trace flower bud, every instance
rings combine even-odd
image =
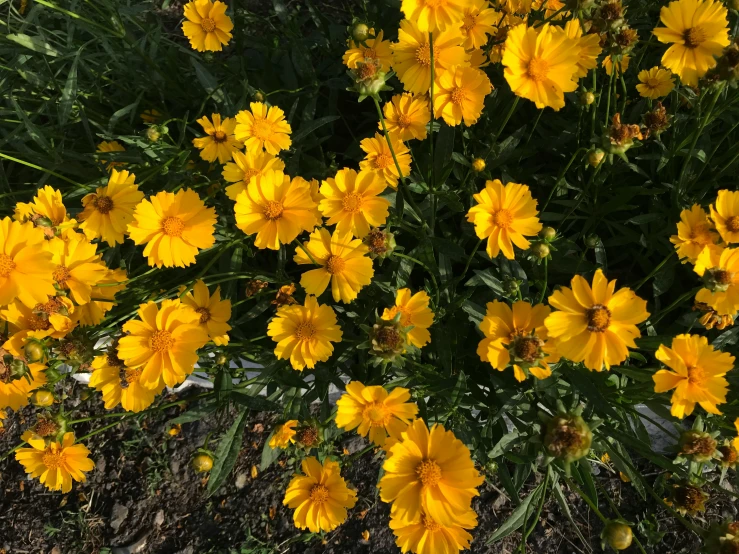
[[[33,341],[35,342],[29,342],[25,345],[24,349],[24,353],[25,357],[28,362],[33,363],[39,362],[43,359],[44,355],[44,349],[40,343]]]
[[[705,511],[705,502],[710,496],[699,487],[687,482],[682,482],[673,485],[670,494],[669,501],[678,512],[682,515],[689,515],[694,516],[701,512]]]
[[[52,405],[54,401],[54,396],[52,392],[44,389],[40,389],[33,392],[30,397],[30,401],[34,406],[41,407],[47,407]]]
[[[255,102],[264,102],[266,97],[265,96],[263,92],[259,90],[257,90],[254,94],[254,98]]]
[[[209,454],[201,453],[192,458],[191,466],[196,473],[205,473],[211,471],[213,464],[213,458]]]
[[[485,170],[486,164],[483,158],[475,158],[472,162],[471,166],[474,171],[478,173],[479,173]]]
[[[591,151],[588,155],[588,163],[593,167],[598,167],[603,160],[605,156],[605,152],[600,149],[596,149]]]
[[[551,242],[556,236],[556,230],[552,227],[546,226],[541,229],[539,233],[539,237],[547,241],[547,242]]]
[[[632,544],[633,534],[631,527],[623,523],[616,521],[610,521],[606,526],[602,537],[605,539],[609,546],[618,551],[625,550]]]
[[[585,91],[580,94],[579,99],[581,105],[587,106],[592,105],[595,101],[595,96],[591,91]]]
[[[585,243],[586,247],[590,248],[594,248],[597,247],[600,241],[598,235],[594,234],[589,234],[585,239]]]
[[[536,258],[543,259],[548,257],[550,253],[550,247],[546,244],[542,242],[534,243],[531,247],[531,252]]]
[[[149,141],[153,143],[158,142],[161,137],[161,133],[159,129],[155,126],[149,126],[146,131],[146,136]]]
[[[369,37],[370,28],[366,24],[362,23],[358,23],[353,27],[352,32],[352,39],[356,42],[365,42]]]
[[[569,413],[554,416],[547,424],[544,440],[544,444],[549,455],[567,462],[572,462],[580,459],[589,453],[592,440],[592,433],[588,425],[581,416]]]

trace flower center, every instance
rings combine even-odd
[[[277,220],[281,218],[283,213],[283,205],[281,202],[271,201],[267,201],[267,202],[264,208],[264,212],[265,218],[271,221]]]
[[[50,322],[46,318],[33,314],[26,319],[26,323],[29,328],[34,331],[43,331],[48,330],[51,326]]]
[[[113,209],[114,205],[111,198],[107,196],[97,196],[94,202],[94,205],[98,212],[104,215],[109,213]]]
[[[345,266],[345,260],[340,257],[335,255],[330,255],[326,262],[326,271],[332,275],[339,274],[344,270]]]
[[[431,54],[429,44],[425,42],[425,44],[420,45],[418,49],[416,50],[415,57],[418,64],[424,67],[430,67],[431,61]],[[434,54],[434,60],[438,60],[439,52],[438,46],[434,45],[433,56]]]
[[[362,48],[362,54],[364,58],[369,59],[376,59],[377,55],[374,49],[375,48]]]
[[[713,273],[713,277],[717,284],[722,285],[729,285],[732,280],[732,275],[729,271],[722,269],[716,269]]]
[[[514,342],[514,350],[516,357],[529,363],[536,361],[539,357],[540,342],[539,339],[532,337],[517,337]]]
[[[167,352],[174,345],[175,341],[170,332],[166,330],[158,330],[151,336],[150,343],[151,349],[159,353]]]
[[[588,325],[588,330],[592,332],[604,332],[608,327],[610,325],[611,313],[609,309],[602,305],[598,304],[586,311],[586,317]]]
[[[251,179],[252,178],[261,175],[261,171],[259,169],[249,168],[244,173],[243,181],[248,184]]]
[[[700,223],[695,226],[690,232],[689,239],[696,242],[700,244],[708,244],[712,242],[710,232],[708,225],[704,223]]]
[[[38,303],[34,308],[33,312],[42,312],[46,314],[51,314],[58,313],[62,306],[61,302],[58,298],[54,297],[49,299],[46,303]]]
[[[66,281],[72,276],[69,270],[65,265],[61,265],[56,269],[55,269],[52,275],[53,278],[61,288],[66,288]]]
[[[726,224],[727,229],[731,232],[739,232],[739,216],[734,216],[727,219]]]
[[[696,26],[688,29],[684,31],[683,36],[684,42],[686,47],[693,49],[697,47],[702,43],[706,41],[707,37],[706,31],[700,26]]]
[[[16,264],[12,258],[6,254],[0,252],[0,277],[7,278],[10,274],[16,267]]]
[[[442,477],[442,470],[434,460],[425,459],[416,467],[416,473],[424,486],[433,487],[438,485]]]
[[[201,27],[205,33],[211,33],[215,31],[216,27],[216,23],[214,19],[208,18],[203,18],[201,21]]]
[[[432,532],[438,531],[441,527],[441,525],[428,516],[424,515],[422,518],[422,523],[426,530]]]
[[[343,210],[353,213],[359,212],[362,206],[363,200],[362,195],[352,192],[343,197],[342,202]]]
[[[457,87],[452,90],[451,95],[451,100],[453,104],[457,105],[461,105],[465,101],[466,97],[466,89],[459,87]]]
[[[274,132],[274,127],[272,122],[264,118],[256,118],[252,128],[252,136],[262,141],[265,141],[273,137]]]
[[[698,386],[703,386],[706,380],[706,375],[704,370],[700,367],[688,367],[688,379],[689,383]]]
[[[400,114],[398,118],[398,123],[397,123],[400,128],[405,129],[409,127],[411,125],[412,121],[411,117],[405,114]]]
[[[199,319],[200,324],[202,324],[206,323],[211,319],[211,315],[209,310],[205,307],[200,307],[195,310],[195,311],[200,314],[200,321]]]
[[[65,458],[63,454],[48,450],[43,454],[42,461],[43,465],[49,469],[56,469],[60,467],[64,464]]]
[[[142,369],[122,368],[119,370],[120,386],[123,389],[127,389],[130,385],[130,384],[138,382],[139,379],[143,370]]]
[[[366,407],[363,411],[363,419],[369,420],[372,427],[383,427],[388,423],[391,418],[391,416],[386,407],[382,402],[373,402]]]
[[[296,328],[294,333],[296,337],[300,340],[309,340],[314,336],[316,332],[315,328],[313,324],[309,322],[301,322]]]
[[[512,223],[514,218],[510,211],[506,209],[501,209],[493,214],[492,217],[493,224],[499,227],[508,228]]]
[[[162,224],[162,228],[165,234],[172,237],[181,237],[182,233],[184,229],[184,222],[178,217],[171,216],[166,218],[165,218]]]
[[[654,78],[649,78],[646,83],[649,88],[655,89],[660,85],[660,81],[658,79]]]
[[[468,34],[475,26],[478,15],[476,14],[469,13],[464,16],[462,23],[462,29],[464,34]]]
[[[389,166],[393,163],[392,155],[385,153],[379,153],[372,162],[373,169],[383,170]]]
[[[535,57],[530,60],[528,67],[528,74],[531,79],[537,82],[540,82],[546,79],[549,71],[549,64],[544,60],[540,58]]]
[[[318,504],[322,504],[328,501],[329,497],[329,491],[325,486],[320,484],[315,484],[311,489],[310,493],[310,497],[311,501]]]
[[[222,143],[227,141],[228,137],[225,132],[221,130],[217,130],[212,136],[213,136],[213,140],[217,143]]]

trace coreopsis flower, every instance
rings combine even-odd
[[[124,242],[124,234],[128,225],[132,220],[135,207],[143,199],[144,195],[135,183],[135,175],[126,171],[118,171],[113,168],[107,185],[96,189],[95,193],[88,194],[82,198],[83,211],[79,214],[80,228],[90,241],[99,237],[111,247]]]
[[[656,66],[650,69],[639,71],[638,78],[641,83],[636,85],[636,89],[642,97],[653,99],[657,99],[668,95],[673,90],[675,85],[674,80],[670,71]]]
[[[282,150],[289,149],[291,144],[290,135],[292,131],[290,124],[285,120],[284,110],[276,106],[268,106],[261,102],[251,102],[249,110],[242,110],[236,116],[235,138],[243,143],[248,151],[256,152],[266,150],[269,154],[276,155]]]
[[[0,220],[0,306],[6,306],[16,299],[30,308],[39,303],[44,303],[55,293],[53,273],[56,267],[52,260],[52,254],[45,249],[45,236],[42,230],[34,227],[33,222],[21,223],[6,217]]]
[[[538,28],[519,25],[508,32],[502,62],[505,67],[504,75],[513,92],[518,96],[532,100],[539,109],[550,107],[557,111],[565,105],[564,93],[576,90],[578,65],[580,58],[580,47],[578,42],[568,37],[562,29],[546,24]]]
[[[390,202],[386,199],[378,196],[385,190],[387,185],[383,176],[376,172],[363,170],[358,173],[354,169],[345,168],[338,171],[334,177],[323,180],[320,191],[323,198],[319,205],[319,210],[327,220],[326,225],[336,225],[336,231],[342,233],[350,233],[359,238],[365,237],[369,232],[371,227],[377,227],[385,224],[389,214],[388,209]]]
[[[405,90],[412,93],[422,94],[428,92],[431,84],[431,55],[428,32],[421,31],[415,22],[407,20],[402,20],[398,34],[398,43],[393,43],[393,68],[403,84]],[[454,65],[468,65],[469,57],[462,45],[464,38],[459,29],[451,27],[445,31],[433,34],[433,46],[434,70],[437,75]]]
[[[670,242],[675,245],[677,254],[683,263],[694,263],[705,246],[717,243],[719,238],[713,223],[704,209],[699,204],[693,204],[690,209],[681,210],[680,220],[677,224],[677,234],[670,237]]]
[[[710,205],[711,217],[717,230],[725,242],[729,244],[735,243],[739,243],[739,191],[719,190],[715,205]]]
[[[475,225],[475,231],[479,239],[488,238],[486,250],[490,258],[496,258],[501,251],[507,259],[514,259],[514,244],[524,250],[530,248],[530,242],[524,237],[537,235],[543,226],[538,219],[537,202],[532,197],[528,185],[513,183],[504,184],[497,179],[493,181],[486,181],[485,188],[473,196],[478,205],[471,207],[467,215],[467,220]]]
[[[102,393],[105,408],[111,410],[120,404],[125,411],[139,412],[149,407],[153,402],[157,395],[161,393],[164,387],[164,382],[160,381],[154,390],[144,387],[141,381],[142,367],[135,369],[128,367],[115,355],[115,351],[95,357],[92,363],[92,373],[90,377],[89,385]]]
[[[199,52],[210,51],[222,51],[222,47],[228,44],[232,36],[233,24],[230,18],[226,15],[227,5],[217,0],[192,0],[184,6],[184,15],[186,19],[182,25],[183,32],[190,42],[191,47]]]
[[[237,227],[248,235],[256,234],[254,245],[258,248],[278,250],[281,244],[291,243],[302,231],[312,231],[321,221],[316,202],[312,199],[309,183],[303,179],[298,177],[291,179],[280,170],[267,169],[263,172],[262,176],[251,180],[244,191],[240,192],[236,199],[235,211]]]
[[[102,320],[105,315],[115,304],[115,295],[126,288],[127,275],[124,269],[118,269],[112,270],[108,269],[106,273],[103,277],[96,285],[92,287],[91,296],[92,300],[84,305],[75,307],[74,314],[77,319],[80,326],[98,325]]]
[[[62,230],[67,229],[74,228],[77,223],[74,219],[70,219],[64,206],[61,191],[57,190],[48,185],[39,189],[32,202],[28,203],[18,203],[15,210],[14,219],[21,222],[31,221],[38,227],[43,227],[48,237],[56,235],[54,229],[58,228]]]
[[[560,413],[551,418],[546,425],[543,441],[547,454],[568,463],[576,461],[587,455],[590,450],[592,439],[592,432],[589,426],[578,413]]]
[[[62,296],[50,297],[47,302],[38,304],[32,309],[27,307],[19,301],[15,301],[0,311],[0,319],[10,324],[11,333],[5,344],[7,349],[16,355],[21,355],[28,338],[41,339],[48,337],[58,339],[62,338],[72,331],[76,325],[75,307],[69,298]]]
[[[211,247],[215,243],[214,228],[216,220],[215,208],[207,207],[194,190],[188,189],[180,189],[175,193],[163,191],[140,202],[134,211],[134,221],[128,225],[128,234],[136,245],[146,244],[143,254],[148,257],[148,265],[158,267],[185,267],[194,263],[199,250]]]
[[[191,306],[199,316],[199,324],[207,333],[210,339],[218,346],[226,345],[229,341],[228,332],[232,329],[228,322],[231,317],[231,301],[227,299],[221,300],[220,286],[218,286],[211,296],[207,286],[202,280],[198,279],[193,286],[192,290],[181,298],[182,304]]]
[[[250,298],[261,292],[261,291],[269,286],[269,282],[258,279],[252,279],[247,282],[245,289],[245,297]]]
[[[360,169],[376,172],[383,176],[388,186],[397,189],[400,176],[406,177],[410,174],[411,156],[408,148],[395,133],[389,132],[387,140],[379,131],[375,136],[363,139],[360,143],[360,147],[366,154],[364,160],[360,162]],[[400,168],[400,174],[393,158],[393,152]],[[391,151],[388,141],[392,144],[393,150]]]
[[[549,337],[556,339],[557,353],[574,362],[583,362],[588,369],[595,371],[609,370],[611,366],[622,362],[629,356],[627,347],[636,348],[634,339],[642,335],[636,325],[646,320],[649,314],[646,310],[646,301],[637,296],[632,290],[626,287],[616,290],[616,281],[608,281],[599,268],[593,277],[592,288],[583,277],[576,275],[571,282],[571,288],[562,287],[549,297],[549,304],[558,310],[551,313],[544,321]]]
[[[670,348],[662,344],[655,354],[656,358],[670,368],[661,370],[654,374],[655,392],[660,393],[675,389],[671,398],[672,407],[671,411],[672,415],[681,419],[692,414],[697,403],[709,413],[720,414],[717,405],[726,402],[728,383],[725,377],[726,373],[732,369],[735,359],[730,354],[715,350],[704,336],[682,334],[674,338]]]
[[[93,470],[96,465],[89,458],[90,451],[82,444],[75,444],[75,437],[73,432],[65,433],[61,442],[54,440],[48,442],[37,435],[33,435],[24,439],[32,448],[21,448],[16,451],[15,456],[16,460],[22,464],[25,470],[31,477],[36,478],[50,490],[55,491],[61,491],[64,495],[72,489],[72,480],[79,482],[86,482],[85,472]]]
[[[555,363],[559,359],[552,341],[547,342],[548,336],[544,321],[551,311],[549,307],[539,304],[532,307],[528,302],[520,301],[514,303],[512,309],[504,302],[495,301],[487,304],[487,312],[480,325],[480,329],[486,337],[479,343],[477,353],[483,362],[489,362],[497,371],[502,371],[513,362],[514,377],[520,382],[526,380],[526,369],[538,379],[545,379],[552,375],[548,363]]]
[[[480,493],[475,489],[485,480],[475,468],[468,449],[454,434],[439,424],[434,425],[430,431],[422,419],[417,419],[402,433],[399,441],[390,447],[389,455],[383,464],[384,474],[378,485],[381,501],[392,502],[391,515],[396,521],[409,523],[418,521],[423,515],[444,526],[453,526],[459,513],[465,513],[469,510],[472,498]]]
[[[267,334],[277,343],[275,354],[278,359],[289,359],[294,370],[302,371],[306,366],[312,370],[317,362],[324,362],[329,359],[333,351],[333,342],[341,342],[342,332],[333,309],[327,305],[319,305],[315,296],[307,296],[304,305],[285,305],[278,308],[276,315],[269,324]]]
[[[436,119],[442,117],[449,126],[459,126],[463,120],[466,126],[471,126],[475,124],[481,115],[485,98],[491,92],[493,87],[484,71],[470,67],[463,67],[455,66],[435,77],[434,111]]]
[[[463,45],[466,50],[481,48],[486,45],[489,35],[495,34],[495,28],[502,17],[501,13],[490,7],[488,0],[469,0],[463,9],[460,30],[465,39]]]
[[[125,152],[125,147],[118,142],[119,141],[103,141],[97,145],[96,151],[99,153],[112,152]],[[126,165],[126,162],[119,162],[111,161],[109,162],[103,158],[99,158],[100,163],[107,166],[106,168],[109,170],[113,168]]]
[[[395,318],[389,320],[385,320],[379,317],[368,333],[368,342],[370,354],[375,357],[380,361],[386,363],[392,363],[398,365],[402,364],[402,355],[407,351],[409,343],[408,334],[409,328],[405,327]]]
[[[189,306],[182,304],[179,299],[166,299],[159,305],[152,301],[140,305],[138,312],[139,320],[130,320],[123,325],[123,332],[128,333],[119,340],[117,354],[127,367],[142,369],[139,382],[142,386],[151,390],[158,390],[162,382],[171,388],[182,382],[193,370],[198,360],[197,350],[203,347],[208,341],[208,334],[199,323],[200,315]]]
[[[52,254],[52,261],[56,265],[52,275],[56,285],[61,291],[68,291],[69,296],[79,305],[90,302],[91,298],[92,288],[106,276],[108,269],[97,252],[97,244],[90,243],[82,233],[73,233],[67,236],[67,240],[57,237],[47,242],[47,248]]]
[[[717,452],[718,441],[708,433],[695,430],[689,430],[683,432],[680,436],[678,443],[679,451],[679,455],[697,463],[706,463],[717,457],[718,451]]]
[[[544,15],[545,19],[558,20],[564,19],[568,15],[568,12],[564,10],[566,4],[561,0],[534,0],[532,3],[532,9],[539,10],[544,10]]]
[[[469,0],[402,0],[401,6],[401,10],[407,20],[409,20],[416,24],[419,30],[424,33],[435,33],[446,29],[459,27],[464,16],[464,8],[469,4]]]
[[[698,80],[706,74],[708,70],[716,66],[716,57],[720,56],[724,48],[730,44],[728,18],[728,10],[721,2],[713,0],[676,0],[661,8],[659,21],[666,26],[655,28],[653,32],[659,41],[671,45],[662,57],[661,64],[679,76],[684,84],[690,86],[697,86]]]
[[[491,63],[489,58],[483,50],[478,48],[473,50],[469,51],[470,58],[469,62],[469,66],[476,69],[480,69],[487,66]]]
[[[368,256],[368,247],[359,239],[353,239],[351,233],[343,233],[335,229],[333,236],[326,228],[320,228],[311,233],[309,242],[303,243],[303,247],[297,247],[294,261],[300,265],[317,263],[320,267],[303,273],[300,283],[308,294],[320,296],[330,284],[333,298],[337,302],[349,303],[355,299],[362,288],[370,284],[374,271],[371,260]]]
[[[692,310],[701,312],[704,314],[699,318],[699,322],[707,329],[713,329],[722,330],[733,325],[734,321],[733,315],[725,314],[721,315],[712,308],[706,304],[701,302],[695,302]]]
[[[430,299],[426,291],[420,291],[412,295],[409,288],[402,288],[397,290],[395,307],[385,309],[382,315],[382,320],[391,321],[400,313],[400,325],[405,328],[413,327],[407,334],[407,339],[410,344],[418,348],[422,348],[432,340],[428,330],[433,323],[434,315],[429,306]]]
[[[457,554],[462,550],[468,549],[473,538],[467,530],[475,528],[477,524],[477,515],[474,510],[468,509],[458,514],[455,521],[449,525],[443,525],[435,521],[430,517],[424,514],[416,521],[408,522],[398,518],[391,518],[389,525],[396,537],[396,545],[404,552],[413,552],[417,554]]]
[[[358,64],[370,60],[375,60],[379,67],[379,71],[385,72],[389,71],[392,63],[392,51],[390,41],[383,40],[384,33],[381,29],[376,35],[374,29],[370,29],[368,34],[374,34],[374,38],[368,38],[362,42],[356,42],[350,39],[348,49],[343,56],[343,63],[350,69],[356,69]]]
[[[723,468],[730,469],[735,469],[739,460],[739,450],[736,449],[731,442],[726,441],[721,445],[717,447],[717,452],[720,456],[719,462]]]
[[[353,508],[356,502],[356,492],[348,488],[345,480],[341,477],[338,463],[328,458],[323,465],[314,457],[310,457],[303,460],[301,464],[302,474],[295,474],[287,488],[283,504],[295,510],[293,518],[295,526],[299,529],[307,529],[314,533],[333,530],[347,519],[347,509]]]
[[[415,95],[408,93],[404,93],[393,96],[390,102],[386,102],[383,109],[387,130],[394,135],[401,141],[406,141],[414,139],[423,140],[427,137],[427,124],[431,118],[428,98],[424,95]],[[381,121],[377,125],[382,129]]]
[[[369,435],[369,440],[380,447],[384,447],[388,438],[399,440],[402,433],[416,416],[418,408],[415,403],[409,402],[410,394],[408,388],[396,387],[390,392],[381,386],[366,386],[358,381],[352,381],[346,385],[346,391],[337,402],[337,411],[335,422],[338,427],[349,431],[356,428],[359,435],[363,437]]]
[[[673,484],[667,502],[675,508],[680,514],[694,516],[701,512],[705,512],[705,501],[711,497],[699,487],[687,482]]]
[[[726,248],[716,245],[708,245],[701,252],[695,262],[694,271],[703,278],[704,286],[696,295],[696,301],[706,304],[715,310],[720,315],[733,315],[739,311],[739,248]]]
[[[620,60],[614,61],[611,55],[607,55],[602,61],[602,65],[605,69],[607,75],[611,76],[613,72],[615,66],[615,76],[622,74],[628,69],[631,59],[629,55],[621,55]]]
[[[564,29],[568,37],[576,41],[580,49],[577,64],[577,71],[575,76],[579,79],[586,76],[591,69],[597,67],[597,59],[602,50],[600,43],[599,35],[594,33],[583,35],[583,30],[581,25],[579,19],[573,19],[567,22]]]
[[[294,444],[296,432],[295,427],[298,423],[298,420],[290,420],[276,427],[269,442],[269,447],[273,449],[279,448],[284,449],[290,444]]]
[[[210,121],[206,115],[197,120],[207,135],[204,137],[196,138],[192,140],[193,145],[200,150],[200,156],[204,161],[213,162],[217,159],[219,163],[224,164],[232,159],[234,152],[237,152],[242,145],[235,139],[234,132],[236,125],[236,119],[227,117],[222,119],[220,114],[212,114]]]
[[[223,179],[233,184],[227,186],[225,190],[226,194],[231,200],[235,201],[240,193],[245,190],[253,177],[261,177],[267,170],[284,171],[285,166],[284,162],[280,159],[267,152],[259,151],[250,151],[248,150],[244,153],[237,151],[233,151],[233,161],[226,163],[222,172]]]
[[[736,418],[734,422],[735,429],[737,433],[737,437],[732,440],[732,445],[735,449],[739,450],[739,418]]]
[[[13,365],[23,361],[20,357],[20,352],[13,352],[14,348],[7,340],[0,349],[0,409],[9,409],[16,410],[29,404],[29,398],[33,391],[45,385],[47,381],[44,371],[46,367],[40,363],[21,363],[19,368]],[[10,352],[16,358],[7,366],[4,358]]]

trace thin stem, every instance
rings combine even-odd
[[[475,255],[482,243],[484,242],[485,238],[483,238],[478,241],[470,255],[468,257],[465,267],[463,271],[457,279],[457,282],[455,286],[461,283],[464,279]]]
[[[293,242],[304,252],[314,265],[319,266],[320,268],[321,265],[315,259],[309,250],[296,238]]]
[[[574,162],[579,153],[588,151],[588,148],[582,147],[575,152],[565,167],[560,173],[545,203],[541,209],[541,213],[545,211],[549,204],[560,183]]]
[[[650,322],[654,326],[670,312],[681,304],[686,300],[697,293],[702,287],[698,287],[694,289],[685,293],[676,300],[666,308],[657,314],[657,317]]]
[[[698,140],[707,124],[719,97],[723,89],[719,86],[713,96],[711,103],[693,137],[690,148],[682,166],[678,179],[678,190],[681,194],[685,192],[683,185],[683,182]]]
[[[430,126],[429,141],[430,147],[429,180],[432,194],[434,190],[434,142],[432,133],[434,118],[434,101],[435,67],[433,41],[433,33],[429,31],[430,72],[431,70],[430,88],[429,92],[430,98]],[[434,219],[434,214],[432,210],[431,218]]]
[[[607,126],[610,119],[611,92],[613,84],[614,76],[616,69],[616,64],[612,58],[611,59],[612,66],[608,84],[607,99],[606,109],[605,124],[603,125]]]
[[[488,158],[492,152],[496,143],[514,112],[517,106],[520,98],[516,96],[500,127],[494,136],[492,140],[489,148],[483,159],[486,163]]]
[[[653,268],[651,272],[632,288],[633,291],[636,291],[640,288],[660,271],[667,262],[673,258],[674,254],[670,253],[655,267]]]
[[[543,490],[540,497],[538,508],[532,523],[528,530],[524,529],[524,533],[520,549],[524,554],[526,542],[528,538],[537,526],[546,498],[550,479],[551,467],[547,470],[543,486]],[[524,519],[524,526],[527,520],[528,519]]]
[[[82,187],[88,189],[93,188],[89,186],[79,183],[67,178],[66,177],[48,169],[44,168],[21,159],[16,158],[0,152],[0,157],[32,168],[51,175],[76,186]]]
[[[544,281],[538,303],[539,305],[543,302],[547,292],[548,278],[548,257],[544,259]]]

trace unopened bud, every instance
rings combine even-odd
[[[588,163],[593,167],[598,167],[603,160],[605,156],[605,152],[600,149],[595,149],[588,154]]]
[[[539,237],[549,242],[551,242],[556,236],[556,231],[552,226],[544,226],[539,233]]]
[[[550,253],[550,249],[548,245],[544,243],[536,243],[531,246],[531,250],[532,254],[541,259],[547,258]]]
[[[24,353],[25,357],[28,362],[33,363],[38,362],[42,360],[44,356],[44,348],[37,342],[28,342],[24,348]]]
[[[592,105],[595,101],[595,96],[592,92],[588,91],[587,91],[580,93],[579,99],[581,104],[585,106],[587,106]]]
[[[475,172],[479,173],[485,170],[486,164],[483,158],[475,158],[472,162],[472,168]]]
[[[598,235],[593,234],[589,234],[585,239],[585,245],[589,248],[593,248],[597,247],[600,241]]]
[[[47,407],[52,405],[54,401],[54,396],[52,392],[44,389],[40,389],[33,392],[30,397],[30,401],[34,406],[41,407]]]
[[[571,462],[581,459],[589,452],[592,440],[592,433],[588,425],[581,416],[570,413],[556,415],[548,422],[544,439],[544,444],[549,455],[567,462]]]
[[[161,133],[156,126],[150,126],[146,131],[146,136],[149,141],[153,143],[157,142],[161,137]]]
[[[257,102],[264,102],[265,100],[265,96],[263,92],[258,90],[254,93],[254,100]]]
[[[207,454],[202,453],[195,456],[192,461],[191,465],[194,471],[198,473],[203,473],[208,472],[212,469],[213,465],[213,458]]]
[[[631,527],[623,523],[615,521],[612,521],[607,524],[603,534],[605,539],[609,546],[619,551],[627,549],[632,544],[633,534]]]
[[[369,28],[366,24],[362,23],[358,23],[353,27],[352,32],[352,37],[354,41],[358,42],[362,42],[366,41],[369,37]]]

